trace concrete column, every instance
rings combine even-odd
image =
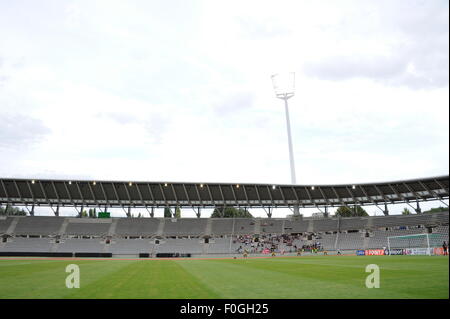
[[[421,214],[422,212],[420,206],[419,201],[417,201],[417,208],[415,210],[417,214]]]
[[[384,204],[385,208],[383,212],[385,216],[388,216],[389,215],[388,206],[387,208],[387,203]]]

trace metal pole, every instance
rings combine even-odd
[[[286,120],[287,126],[288,141],[289,149],[290,164],[291,174],[291,180],[292,184],[296,184],[296,176],[294,163],[294,159],[292,142],[289,113],[287,98],[286,96],[284,97],[285,105]]]
[[[390,237],[387,238],[388,242],[388,254],[391,255],[391,253],[390,250],[391,252],[390,245]]]
[[[282,81],[281,87],[279,82],[278,74],[272,75],[272,79],[273,85],[275,92],[276,97],[284,100],[288,139],[289,153],[290,162],[291,178],[291,183],[296,185],[296,177],[294,159],[293,146],[291,133],[289,113],[288,104],[287,100],[294,96],[295,84],[295,73],[289,73],[289,78],[284,78],[289,82]],[[299,216],[299,203],[294,206],[294,216]]]
[[[296,176],[294,160],[291,131],[289,113],[288,107],[288,103],[287,101],[289,97],[286,94],[283,99],[284,99],[285,105],[285,109],[287,128],[288,139],[289,155],[290,162],[291,178],[291,182],[292,184],[296,184]],[[294,215],[297,216],[299,215],[299,207],[298,205],[294,205]]]

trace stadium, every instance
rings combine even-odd
[[[331,316],[389,312],[375,300],[393,304],[400,299],[408,306],[397,309],[415,311],[437,309],[449,301],[449,70],[448,2],[411,0],[362,2],[358,1],[213,1],[25,1],[0,3],[0,303],[12,302],[1,309],[63,314],[79,310],[83,316],[92,314],[80,305],[100,300],[99,312],[124,310],[129,315],[140,302],[146,316],[163,309],[167,317],[278,315],[291,307],[294,315],[304,315],[307,308],[315,317],[329,310]],[[61,298],[65,310],[57,313],[51,302]],[[348,302],[354,300],[365,306],[361,312]]]
[[[88,292],[86,296],[98,296],[130,298],[312,298],[335,298],[340,295],[341,288],[334,289],[332,293],[324,294],[329,285],[338,285],[342,278],[336,276],[335,281],[321,283],[317,288],[321,293],[314,295],[299,287],[274,292],[249,290],[248,294],[235,292],[244,290],[245,284],[235,282],[232,295],[222,294],[225,287],[215,287],[218,291],[212,292],[201,283],[194,281],[190,290],[177,289],[175,294],[165,286],[173,282],[167,278],[178,264],[195,269],[197,279],[214,277],[216,267],[229,268],[230,274],[221,273],[224,277],[231,276],[242,267],[248,267],[249,274],[271,272],[275,283],[285,271],[304,284],[304,280],[294,276],[305,274],[303,267],[322,280],[329,274],[328,263],[342,267],[347,270],[346,276],[354,282],[352,268],[372,258],[389,270],[392,263],[404,271],[404,275],[396,278],[405,287],[404,291],[383,292],[383,298],[448,298],[448,280],[440,281],[448,272],[448,260],[442,247],[443,243],[448,241],[448,211],[421,213],[420,203],[432,200],[447,201],[449,194],[448,176],[372,184],[326,185],[304,186],[294,185],[162,183],[134,182],[1,179],[0,199],[3,204],[29,207],[29,216],[0,216],[0,262],[5,270],[26,277],[25,286],[16,286],[17,282],[2,275],[2,285],[11,288],[1,291],[5,298],[30,296],[28,288],[43,279],[39,275],[69,263],[80,262],[82,271],[97,264],[116,278],[122,267],[130,267],[132,272],[148,267],[150,272],[158,268],[161,290],[157,293],[149,291],[134,295],[140,284],[127,282],[125,288],[116,291],[100,287]],[[201,209],[212,205],[223,212],[226,207],[264,207],[268,213],[275,207],[322,207],[325,212],[333,206],[355,207],[368,204],[377,206],[384,211],[384,216],[350,217],[305,217],[296,214],[283,218],[201,218]],[[157,207],[175,207],[194,208],[198,213],[197,218],[157,218],[150,214]],[[121,207],[126,211],[138,207],[148,209],[150,218],[112,218],[106,211],[112,207]],[[389,215],[388,204],[405,203],[415,208],[416,215]],[[97,218],[82,218],[83,207],[98,207],[104,210]],[[35,206],[51,206],[56,216],[33,216]],[[59,207],[72,207],[79,210],[78,217],[59,217]],[[361,288],[356,295],[363,298],[381,298],[379,294]],[[42,291],[42,297],[61,298],[60,289]],[[409,285],[417,285],[419,280],[426,289],[408,290]],[[420,271],[414,268],[424,264],[428,265]],[[21,269],[33,272],[29,275],[20,273]],[[360,272],[358,280],[363,280],[366,273]],[[184,282],[184,275],[178,274],[180,282]],[[422,281],[424,275],[435,279]],[[411,276],[407,270],[412,268],[415,275]],[[315,267],[323,267],[323,275]]]

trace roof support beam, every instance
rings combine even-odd
[[[258,201],[262,208],[264,206],[261,199],[258,189],[258,186],[257,185],[253,186],[255,187],[255,191],[257,196]]]
[[[90,183],[88,183],[88,187],[89,189],[95,204],[95,206],[98,206],[98,202],[96,198],[95,194]]]
[[[165,207],[169,207],[169,204],[167,202],[166,197],[164,193],[163,187],[162,187],[160,183],[159,186],[163,199],[165,203],[164,207],[165,205]],[[166,187],[168,186],[163,186]]]
[[[82,201],[82,205],[85,206],[86,204],[82,193],[78,182],[74,183],[76,184],[78,192],[79,192],[80,197]]]
[[[360,185],[359,186],[359,187],[366,197],[379,209],[383,212],[384,215],[384,210],[380,207],[379,206],[373,199],[371,196],[369,196],[365,189]]]
[[[62,202],[60,201],[60,197],[59,195],[56,187],[54,181],[51,181],[51,184],[53,189],[55,193],[55,195],[57,198],[58,202]]]
[[[17,181],[13,181],[15,187],[21,202],[25,204],[23,197],[16,182]]]
[[[349,194],[352,199],[353,199],[354,205],[359,204],[359,201],[357,201],[354,195],[350,190],[347,185],[345,188]]]
[[[308,187],[305,187],[305,190],[311,203],[315,205],[313,206],[316,206],[315,202],[312,197],[310,192],[309,191]]]
[[[206,187],[207,190],[210,198],[211,203],[214,204],[215,207],[216,203],[216,202],[213,196],[212,197],[212,193],[208,184],[205,184],[207,185],[203,187]]]
[[[198,189],[197,185],[194,185],[196,192],[197,195],[200,202],[201,206],[203,206],[203,201],[201,197],[201,195]]]
[[[185,195],[189,204],[192,205],[192,202],[190,198],[189,197],[185,184],[182,184],[184,192]]]
[[[176,206],[179,207],[179,203],[174,187],[172,183],[171,186],[172,192],[176,202]]]
[[[72,205],[76,205],[75,204],[69,190],[66,182],[63,183],[63,184],[70,202]]]
[[[283,192],[283,188],[281,187],[279,187],[280,192],[282,199],[286,206],[290,206],[287,202],[285,196]]]
[[[46,192],[42,184],[42,182],[38,181],[40,182],[38,182],[42,192],[45,198],[46,202],[50,203],[48,199],[47,193]]]
[[[151,185],[149,183],[145,184],[147,185],[151,200],[152,200],[153,204],[153,206],[156,206],[156,203],[155,198],[151,189]]]
[[[123,204],[122,206],[121,201],[116,188],[114,183],[110,183],[112,184],[113,191],[116,198],[118,204],[123,207]]]
[[[322,189],[323,188],[319,187],[318,188],[324,200],[328,206],[332,206],[331,205],[328,199],[325,195],[325,194]]]
[[[387,185],[391,188],[391,189],[396,195],[397,197],[407,203],[409,203],[409,200],[401,194],[390,184]]]
[[[221,185],[217,185],[219,186],[219,190],[223,201],[223,206],[226,206],[226,201],[222,190]]]
[[[125,192],[127,195],[128,200],[130,201],[128,203],[131,207],[132,201],[132,200],[126,184],[125,183],[121,184],[124,186]]]
[[[419,184],[431,194],[436,197],[439,201],[448,207],[449,207],[449,205],[443,201],[441,196],[434,191],[430,190],[425,184],[420,181],[419,180]]]
[[[242,185],[244,192],[244,193],[246,200],[248,206],[252,206],[251,205],[249,201],[248,196],[245,185]]]
[[[435,179],[433,181],[437,183],[444,191],[446,191],[447,194],[449,194],[449,188],[444,186],[439,180]]]
[[[234,189],[233,185],[230,185],[230,186],[233,196],[235,203],[235,205],[239,207],[240,205],[239,206],[238,202]]]
[[[7,200],[8,202],[12,200],[11,199],[9,195],[6,187],[3,181],[4,180],[0,180],[0,181],[2,185],[2,187],[7,198]]]
[[[295,199],[296,199],[298,207],[300,205],[300,201],[297,193],[294,187],[292,186],[291,185],[291,189],[294,194]]]
[[[106,202],[106,206],[107,204],[109,207],[109,203],[108,196],[106,194],[105,190],[103,186],[103,183],[99,183],[101,190]],[[106,212],[106,209],[105,210]]]
[[[137,189],[137,190],[139,197],[140,200],[143,206],[147,211],[147,205],[144,200],[140,189],[139,184],[134,184]]]
[[[28,181],[26,181],[26,184],[28,189],[30,193],[32,198],[32,202],[35,203],[36,203],[36,201],[35,196],[30,184],[32,184]]]
[[[275,206],[272,194],[270,189],[268,185],[267,187],[266,185],[268,193],[270,198],[270,200],[272,204],[272,206]]]
[[[379,187],[376,186],[378,185],[374,185],[374,187],[382,198],[383,198],[384,202],[389,202],[393,203],[395,202],[391,199],[388,199],[385,195],[379,188]]]
[[[412,193],[413,193],[417,200],[418,198],[423,199],[423,197],[414,191],[407,183],[403,183],[404,186]]]
[[[333,191],[336,196],[336,197],[341,204],[343,206],[347,206],[340,196],[339,195],[334,187],[331,187]]]

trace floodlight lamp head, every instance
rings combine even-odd
[[[295,73],[293,72],[288,72],[290,73],[276,74],[275,74],[271,76],[272,82],[276,97],[282,99],[286,100],[294,96],[295,92]]]

